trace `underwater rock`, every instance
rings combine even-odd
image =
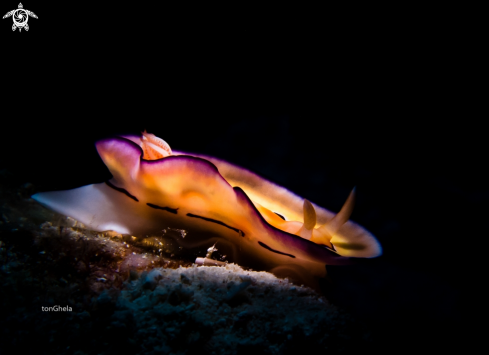
[[[42,354],[111,354],[130,353],[159,354],[164,353],[193,354],[238,354],[248,350],[269,354],[289,354],[301,349],[305,341],[323,351],[340,352],[368,343],[363,328],[346,313],[328,302],[325,298],[311,289],[295,285],[270,273],[246,270],[235,264],[220,266],[198,266],[192,263],[198,257],[205,257],[207,247],[189,252],[172,249],[169,254],[157,249],[160,243],[170,244],[171,240],[158,235],[157,243],[145,243],[147,236],[139,237],[114,233],[94,233],[75,221],[47,210],[24,197],[14,188],[3,189],[0,180],[0,195],[3,201],[0,211],[4,221],[0,226],[0,301],[5,307],[0,322],[0,351],[15,346],[19,352]],[[72,311],[60,312],[43,312],[43,307],[69,307]]]

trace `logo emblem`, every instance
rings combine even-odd
[[[23,5],[19,2],[18,8],[9,12],[5,15],[4,14],[3,19],[12,16],[13,20],[13,24],[12,29],[14,32],[16,28],[19,28],[20,33],[23,27],[27,32],[29,29],[29,27],[27,23],[28,21],[29,16],[38,19],[37,15],[36,15],[32,12],[28,10],[23,9]]]

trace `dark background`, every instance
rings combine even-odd
[[[64,189],[99,182],[111,177],[94,149],[94,142],[103,137],[146,130],[166,140],[173,149],[213,155],[247,168],[332,211],[338,211],[353,186],[357,186],[358,199],[352,218],[380,238],[385,255],[360,267],[330,267],[331,284],[326,291],[331,299],[367,320],[383,343],[396,346],[467,347],[479,337],[473,325],[479,311],[477,298],[484,278],[479,276],[483,266],[489,189],[487,185],[487,131],[483,125],[488,111],[482,109],[482,100],[479,46],[472,35],[477,24],[467,27],[462,16],[447,15],[443,9],[387,9],[339,8],[313,9],[249,7],[243,4],[225,8],[184,4],[179,7],[158,7],[149,1],[130,5],[53,2],[49,5],[23,1],[24,8],[33,11],[40,19],[29,18],[30,31],[11,32],[12,19],[1,20],[2,59],[1,164],[41,190]],[[13,2],[1,10],[5,13],[18,6]]]

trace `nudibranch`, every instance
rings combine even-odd
[[[104,139],[96,142],[96,149],[113,176],[110,180],[69,190],[38,193],[31,198],[60,213],[76,219],[95,231],[112,230],[122,234],[143,235],[159,233],[166,227],[188,230],[187,236],[179,242],[184,246],[208,245],[217,242],[220,250],[227,254],[229,260],[247,266],[302,280],[309,284],[315,284],[311,279],[324,277],[326,273],[325,265],[338,265],[349,264],[360,258],[378,257],[382,252],[380,244],[372,234],[359,225],[349,220],[354,201],[354,189],[350,194],[341,210],[336,214],[296,195],[289,191],[245,169],[216,158],[198,154],[173,151],[165,141],[145,131],[141,136],[132,135]]]

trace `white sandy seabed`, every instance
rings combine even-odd
[[[180,338],[189,343],[198,342],[200,337],[209,338],[205,341],[208,352],[218,354],[234,354],[239,348],[248,350],[268,348],[266,353],[284,353],[286,346],[308,341],[325,350],[331,347],[340,350],[353,336],[349,333],[351,320],[347,315],[309,288],[296,286],[284,279],[279,279],[267,272],[246,271],[233,263],[221,267],[195,266],[186,268],[170,269],[159,268],[141,274],[137,280],[130,281],[127,288],[118,298],[114,326],[123,326],[127,316],[132,315],[137,323],[138,333],[148,344],[155,343],[154,351],[170,351],[173,339]],[[98,301],[102,301],[108,294],[102,294]]]

